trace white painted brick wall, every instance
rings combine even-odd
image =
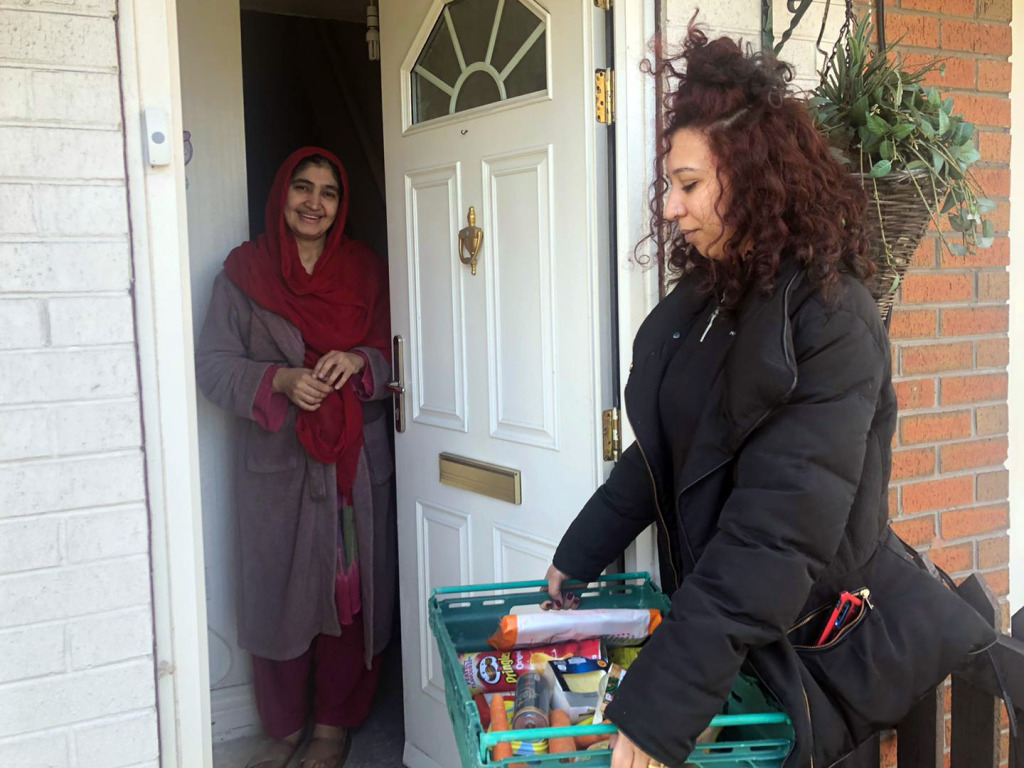
[[[40,733],[26,738],[0,740],[0,764],[6,768],[70,768],[70,752],[67,732],[62,731]]]
[[[0,683],[21,680],[64,672],[66,668],[65,635],[59,626],[37,626],[0,632]]]
[[[664,5],[665,41],[671,46],[682,40],[687,26],[695,11],[700,9],[699,24],[703,25],[711,37],[723,35],[741,39],[759,50],[761,43],[761,9],[759,0],[724,0],[713,5],[692,0],[669,0]],[[794,66],[795,72],[793,87],[802,90],[812,89],[818,82],[818,70],[824,65],[825,57],[817,51],[816,42],[825,12],[826,0],[815,0],[780,53],[780,58]],[[829,52],[843,22],[844,9],[842,3],[831,2],[821,48]],[[773,32],[777,44],[789,25],[791,17],[787,10],[786,2],[776,0],[773,4]]]
[[[106,298],[93,297],[53,299],[48,302],[51,343],[56,346],[99,344],[132,343],[134,335],[131,300],[126,295]]]
[[[83,726],[75,731],[78,757],[78,768],[109,768],[111,754],[116,754],[124,766],[132,766],[157,759],[158,745],[156,739],[156,721],[152,713],[121,718],[94,725]]]
[[[60,565],[59,532],[61,522],[57,519],[19,520],[0,523],[0,574],[24,571]]]
[[[133,312],[123,140],[113,0],[0,0],[0,265],[0,768],[156,768],[158,759],[149,548]]]
[[[1,11],[0,16],[0,61],[5,60],[20,64],[34,64],[73,67],[87,67],[115,71],[117,64],[116,38],[112,31],[111,18],[93,17],[55,13],[31,13],[19,11]]]
[[[81,243],[65,243],[54,241],[45,243],[23,242],[0,243],[0,263],[5,267],[0,273],[0,293],[43,292],[78,292],[127,291],[130,280],[130,257],[127,238],[115,242]]]

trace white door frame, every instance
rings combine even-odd
[[[167,110],[171,136],[182,136],[176,0],[120,0],[118,21],[134,278],[134,292],[150,520],[161,768],[212,768],[212,748],[198,448],[183,150],[180,142],[171,141],[173,164],[156,169],[145,164],[140,115],[145,106]],[[620,371],[623,386],[630,362],[632,339],[638,325],[658,300],[657,269],[641,269],[631,263],[633,246],[646,231],[648,186],[655,145],[653,81],[638,70],[654,28],[653,0],[626,0],[614,3],[617,85],[619,102],[616,140]],[[653,560],[653,537],[643,536],[631,550],[626,566],[648,568]],[[633,439],[627,423],[623,440]]]
[[[175,0],[122,0],[119,4],[118,24],[133,272],[137,351],[139,362],[148,504],[150,518],[157,703],[161,764],[165,768],[211,768],[212,749],[198,449],[183,148],[182,141],[170,141],[173,159],[171,165],[152,169],[144,159],[140,116],[144,107],[164,108],[169,118],[169,137],[182,136],[181,108]]]
[[[1010,263],[1009,270],[1010,292],[1008,408],[1009,418],[1009,451],[1008,456],[1010,520],[1010,598],[1011,614],[1024,606],[1024,228],[1017,227],[1010,221]],[[1013,0],[1011,75],[1011,133],[1013,137],[1010,162],[1011,172],[1010,209],[1024,205],[1024,17],[1024,0]]]

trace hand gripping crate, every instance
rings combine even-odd
[[[465,682],[457,654],[488,649],[487,639],[495,630],[501,617],[508,614],[513,606],[539,603],[546,598],[546,581],[528,581],[435,588],[429,600],[429,622],[438,644],[445,683],[446,700],[463,768],[493,768],[514,765],[553,767],[564,761],[590,768],[609,768],[611,750],[583,751],[572,753],[524,755],[492,762],[489,749],[500,741],[530,741],[565,736],[580,736],[615,733],[615,727],[606,724],[485,733],[477,709]],[[713,718],[711,725],[723,728],[716,742],[698,745],[687,761],[688,768],[781,768],[792,748],[794,735],[789,718],[767,699],[755,682],[741,675],[737,680],[723,713]],[[580,595],[580,608],[630,608],[670,610],[670,600],[652,583],[648,573],[606,575],[587,585],[575,583],[565,585]]]

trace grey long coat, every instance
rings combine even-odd
[[[339,523],[335,467],[313,460],[300,445],[295,428],[297,407],[290,403],[285,423],[276,433],[265,430],[252,417],[253,402],[268,366],[303,367],[304,344],[297,327],[253,302],[222,273],[218,275],[196,353],[197,384],[204,395],[216,405],[240,417],[234,473],[240,542],[240,564],[237,617],[239,645],[253,654],[275,660],[287,660],[303,654],[317,634],[341,634],[334,597]],[[380,401],[387,396],[388,364],[378,350],[360,347],[370,363],[374,390],[364,402],[364,442],[353,490],[358,543],[367,666],[390,639],[396,579],[396,527],[392,485],[393,463],[388,442],[386,410]]]

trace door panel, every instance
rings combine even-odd
[[[553,211],[550,202],[549,147],[543,150],[483,161],[484,219],[491,224],[488,316],[490,377],[490,433],[493,437],[549,448],[557,448],[555,386],[557,375],[553,346],[555,322],[553,314],[555,281],[551,240]]]
[[[451,768],[458,765],[435,643],[428,628],[426,602],[433,587],[542,577],[561,535],[603,476],[600,445],[601,370],[609,365],[601,349],[598,322],[607,202],[599,183],[606,155],[592,117],[593,14],[599,13],[588,0],[548,0],[542,7],[531,0],[405,0],[380,5],[393,332],[407,339],[408,430],[396,436],[400,586],[403,631],[407,765]],[[438,460],[442,451],[521,471],[522,504],[513,504],[440,483]],[[484,236],[476,276],[459,259],[458,234],[472,205]]]
[[[409,297],[411,317],[416,319],[410,334],[410,347],[413,353],[412,369],[415,373],[411,380],[414,421],[462,431],[466,430],[465,395],[465,338],[462,306],[463,288],[463,273],[453,251],[460,226],[456,213],[461,209],[459,162],[448,166],[406,173],[406,214],[409,236],[408,251],[410,271],[413,277],[413,292]]]

